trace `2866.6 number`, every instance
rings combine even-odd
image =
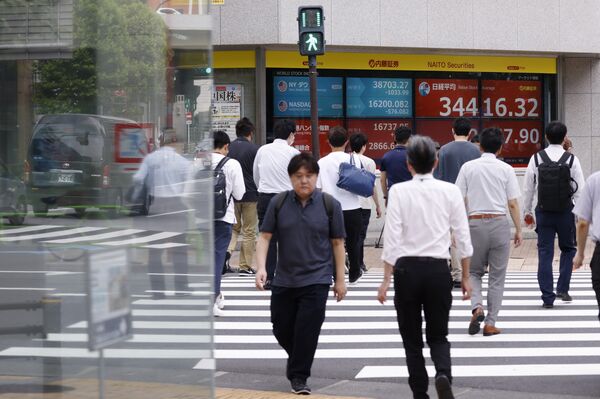
[[[389,150],[393,149],[395,145],[394,143],[380,142],[369,142],[369,150]]]

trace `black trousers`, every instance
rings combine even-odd
[[[266,263],[267,279],[272,281],[274,276],[277,262],[277,235],[278,234],[274,233],[270,241],[267,256]],[[257,211],[258,221],[260,230],[267,210],[271,199],[277,194],[274,193],[258,193]]]
[[[451,380],[451,369],[450,344],[447,339],[449,315],[452,301],[452,280],[448,266],[447,260],[422,257],[405,257],[397,260],[394,270],[394,283],[395,293],[394,302],[397,314],[398,323],[404,346],[409,374],[409,384],[415,398],[427,398],[428,376],[422,351],[424,347],[422,336],[422,310],[425,316],[426,326],[426,338],[436,370],[436,375],[444,374]]]
[[[360,274],[361,239],[362,219],[361,208],[351,210],[343,210],[344,223],[346,234],[346,238],[345,242],[348,255],[349,265],[349,276],[350,280],[357,278]]]
[[[595,249],[590,263],[591,274],[592,286],[595,292],[596,297],[599,308],[600,309],[600,247],[600,243],[596,243]],[[600,320],[600,311],[598,317]]]
[[[360,234],[359,253],[359,264],[362,265],[364,264],[364,245],[370,220],[371,213],[371,209],[361,209],[361,215],[362,221]]]
[[[279,344],[288,353],[288,358],[286,370],[286,377],[290,380],[296,377],[305,381],[310,376],[310,372],[317,346],[322,324],[325,318],[325,310],[329,289],[328,285],[320,284],[296,288],[289,288],[273,286],[271,297],[271,320],[273,327],[273,333]]]

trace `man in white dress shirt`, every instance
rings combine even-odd
[[[456,242],[456,247],[462,263],[462,283],[463,299],[469,299],[471,291],[469,280],[470,257],[473,251],[463,198],[456,185],[432,178],[432,172],[437,161],[435,145],[429,137],[413,136],[407,148],[407,157],[412,180],[396,184],[389,190],[382,258],[385,266],[384,279],[378,291],[378,300],[383,304],[387,298],[387,292],[394,272],[394,300],[400,332],[404,346],[409,374],[409,383],[415,399],[428,398],[428,376],[422,351],[424,346],[422,336],[422,311],[427,322],[426,338],[436,370],[435,384],[439,399],[454,399],[451,387],[452,376],[451,371],[450,345],[447,339],[449,315],[452,301],[452,280],[448,263],[451,231]]]
[[[290,160],[301,152],[292,147],[296,128],[295,122],[289,120],[278,120],[273,127],[275,137],[274,141],[259,148],[256,154],[253,166],[253,177],[258,190],[257,215],[260,229],[271,199],[277,194],[281,192],[292,190],[292,186],[287,171]],[[269,248],[266,262],[267,278],[264,288],[269,290],[274,277],[277,261],[277,237],[274,233],[269,243]]]
[[[591,224],[591,238],[595,245],[592,257],[590,263],[592,286],[594,290],[598,306],[600,307],[600,172],[596,172],[590,176],[587,180],[576,205],[572,211],[578,217],[577,226],[577,252],[573,262],[573,269],[579,269],[583,264],[587,240]],[[600,320],[600,313],[598,316]]]
[[[456,182],[465,199],[473,248],[470,271],[472,315],[468,331],[471,336],[480,332],[480,323],[484,320],[483,336],[497,335],[501,332],[495,325],[502,302],[505,278],[510,252],[510,225],[506,214],[508,209],[516,229],[514,237],[515,247],[521,246],[522,239],[518,198],[520,194],[518,182],[513,168],[497,158],[501,151],[504,140],[503,133],[499,128],[493,127],[482,130],[480,137],[481,157],[467,162],[461,167]],[[482,278],[486,271],[486,265],[489,265],[489,272],[487,300],[487,316],[484,316],[482,289]]]
[[[152,213],[151,217],[135,217],[134,226],[141,229],[169,231],[183,233],[171,239],[180,244],[186,244],[185,232],[187,231],[186,204],[181,200],[190,169],[190,162],[176,151],[177,137],[174,132],[167,132],[160,136],[160,148],[146,156],[133,178],[138,184],[145,184],[148,191],[153,198]],[[162,256],[165,250],[157,248],[149,248],[148,267],[151,291],[154,299],[164,299],[166,295],[165,272],[162,260]],[[174,271],[174,290],[176,295],[188,294],[188,245],[181,245],[168,250],[172,255]]]
[[[346,239],[345,243],[348,256],[349,266],[349,283],[353,284],[361,277],[363,272],[360,267],[360,237],[362,221],[361,211],[360,196],[358,195],[337,187],[337,183],[339,179],[339,167],[342,162],[350,162],[350,154],[345,153],[345,149],[348,143],[348,135],[346,129],[340,126],[336,126],[330,130],[328,138],[332,152],[318,161],[320,171],[317,182],[317,187],[330,194],[339,201],[342,207],[344,218],[344,225],[346,232]],[[356,157],[355,164],[358,163],[358,157]]]
[[[536,231],[538,236],[538,281],[544,308],[552,308],[556,296],[569,303],[572,299],[568,292],[572,271],[573,259],[576,253],[575,234],[575,222],[572,210],[574,201],[576,203],[585,183],[580,163],[576,156],[565,152],[563,145],[567,132],[567,127],[560,122],[554,121],[549,124],[545,131],[549,146],[543,150],[550,160],[556,162],[567,156],[566,164],[570,166],[571,185],[574,192],[563,211],[544,211],[540,205],[539,191],[535,212]],[[539,176],[538,165],[543,164],[541,151],[531,156],[525,175],[523,205],[526,225],[531,225],[533,221],[532,213],[534,193],[539,185]],[[556,294],[554,290],[552,266],[554,255],[554,239],[558,234],[558,244],[561,252],[559,264],[559,276],[556,287]],[[554,198],[558,198],[558,193],[553,193]]]
[[[241,200],[245,193],[245,186],[243,172],[240,164],[236,159],[229,158],[222,166],[222,170],[225,175],[226,181],[225,193],[228,201],[226,214],[221,218],[214,221],[214,288],[215,302],[213,308],[213,314],[216,316],[223,316],[224,298],[220,290],[221,283],[222,269],[229,243],[231,239],[233,225],[235,221],[234,201],[230,199]],[[230,138],[224,131],[215,131],[213,134],[214,144],[214,148],[211,159],[211,164],[213,171],[222,159],[227,156],[229,150]]]

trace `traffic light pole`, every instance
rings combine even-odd
[[[320,156],[319,139],[318,107],[317,98],[317,59],[316,55],[308,56],[309,72],[310,100],[311,107],[310,111],[311,115],[311,135],[312,153],[315,159],[318,160]]]

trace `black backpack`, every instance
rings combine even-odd
[[[548,156],[544,149],[534,156],[535,164],[538,169],[538,206],[540,210],[550,212],[561,212],[569,209],[573,206],[571,198],[577,190],[577,184],[571,177],[570,170],[574,161],[574,156],[566,151],[557,162],[552,161]],[[542,163],[539,163],[538,156],[542,159]],[[574,189],[571,182],[576,184]]]
[[[214,218],[215,220],[223,218],[226,215],[230,200],[232,196],[227,197],[226,190],[226,175],[222,169],[225,163],[232,158],[224,157],[217,165],[214,170],[213,182],[214,186]]]

